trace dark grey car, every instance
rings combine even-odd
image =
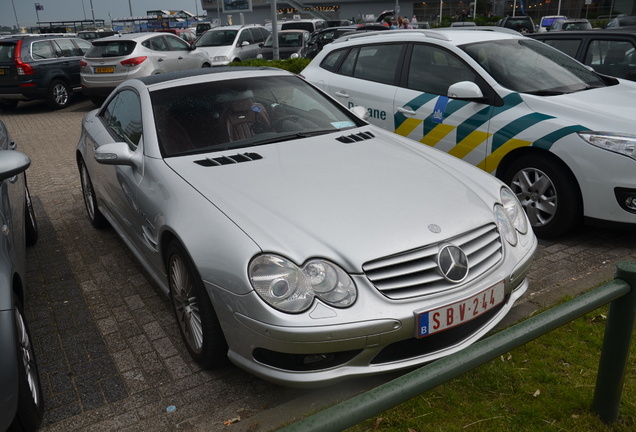
[[[26,101],[31,100],[44,99],[51,108],[56,109],[64,108],[69,105],[72,93],[81,91],[80,76],[80,61],[83,56],[91,47],[91,43],[80,38],[60,35],[14,35],[0,40],[0,109],[10,109],[15,108],[20,100]]]
[[[41,386],[33,348],[23,312],[23,307],[25,296],[25,264],[26,258],[25,245],[36,243],[38,235],[37,226],[26,183],[25,170],[30,166],[30,160],[25,154],[15,151],[16,145],[11,139],[4,124],[0,120],[0,217],[2,221],[2,236],[0,236],[0,431],[34,431],[41,425],[44,410]]]

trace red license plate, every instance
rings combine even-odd
[[[467,299],[426,312],[417,314],[417,337],[421,338],[465,323],[495,307],[503,301],[505,296],[504,282],[502,281],[495,285]]]

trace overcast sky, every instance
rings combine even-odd
[[[92,2],[95,19],[102,19],[110,22],[109,12],[112,18],[126,17],[130,16],[130,8],[132,7],[133,16],[145,15],[147,10],[186,10],[195,14],[203,12],[200,0],[40,0],[36,2],[43,6],[44,10],[38,11],[40,21],[68,21],[92,19],[91,6]],[[7,26],[12,27],[16,25],[16,16],[21,27],[34,26],[38,20],[36,15],[35,2],[28,0],[0,0],[0,26]]]

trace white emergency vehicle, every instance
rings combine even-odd
[[[326,46],[301,74],[349,108],[358,105],[368,108],[369,122],[453,155],[494,175],[510,185],[524,206],[537,235],[545,238],[563,234],[583,220],[591,224],[636,228],[636,83],[597,74],[582,64],[551,47],[523,36],[490,30],[400,30],[345,36]]]

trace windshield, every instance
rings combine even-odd
[[[558,17],[543,18],[541,21],[541,27],[549,27],[557,20],[562,19],[566,19],[566,17],[564,16],[556,16]]]
[[[202,83],[154,91],[151,95],[157,134],[162,152],[165,156],[173,156],[247,147],[291,140],[344,130],[366,124],[341,105],[332,101],[297,76],[270,76],[268,77],[245,78]]]
[[[559,51],[541,42],[523,38],[525,39],[499,40],[469,44],[461,47],[464,51],[483,67],[499,84],[511,90],[523,93],[546,94],[556,94],[569,93],[586,89],[607,86],[600,77],[575,60]]]
[[[279,48],[296,47],[302,47],[302,43],[303,33],[299,32],[294,33],[278,33]],[[273,41],[272,35],[270,35],[265,42],[264,47],[272,47]]]
[[[209,30],[203,34],[195,44],[199,47],[208,47],[229,46],[233,44],[237,34],[238,30]]]

